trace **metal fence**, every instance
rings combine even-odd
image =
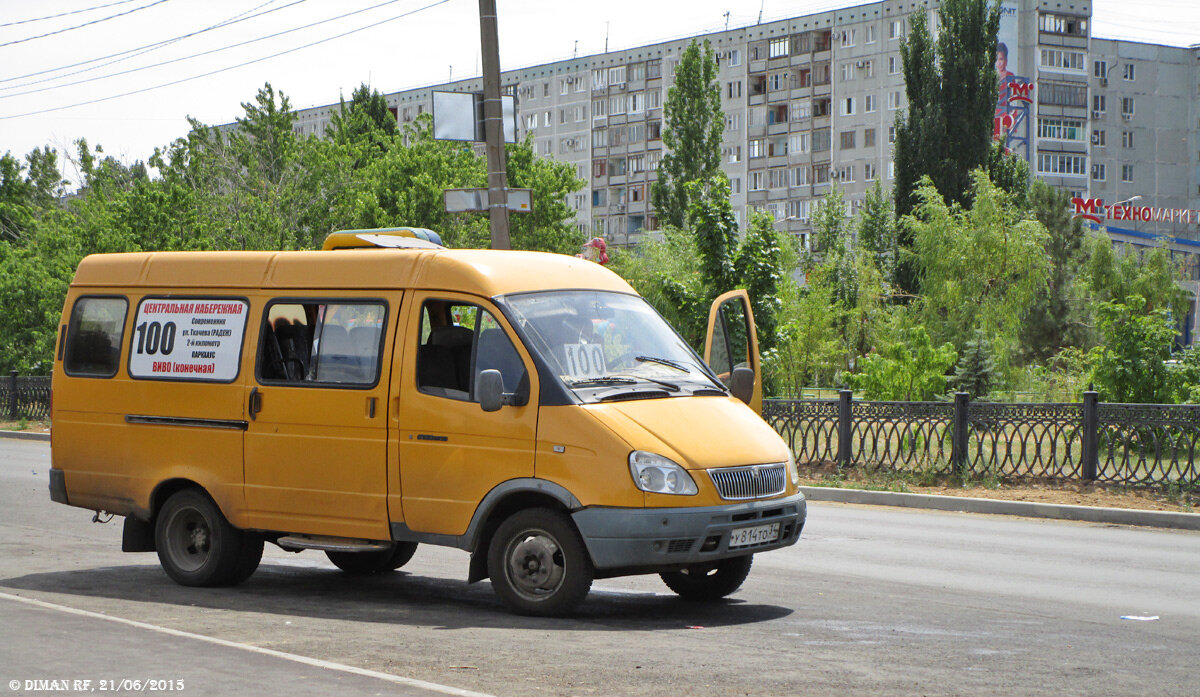
[[[842,391],[836,400],[765,400],[763,417],[789,442],[801,466],[860,467],[876,471],[925,471],[944,474],[1107,482],[1125,484],[1200,484],[1197,452],[1200,447],[1200,405],[1099,404],[1096,392],[1086,392],[1082,403],[1008,403],[970,402],[962,392],[951,402],[890,402],[853,400],[850,391]]]
[[[51,378],[47,376],[20,376],[13,370],[7,378],[0,378],[0,420],[18,421],[23,418],[30,419],[48,419],[50,411]]]

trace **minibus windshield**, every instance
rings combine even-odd
[[[696,354],[662,318],[639,296],[600,291],[549,291],[508,296],[505,300],[528,342],[530,350],[539,354],[565,384],[583,398],[597,401],[645,397],[724,393],[724,389]]]

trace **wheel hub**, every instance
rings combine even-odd
[[[508,557],[510,576],[516,589],[524,594],[532,596],[543,596],[556,590],[562,582],[564,570],[561,560],[561,551],[556,541],[544,533],[533,533],[516,542],[512,547]]]

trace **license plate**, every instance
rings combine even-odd
[[[773,542],[779,538],[780,530],[780,522],[770,524],[751,527],[739,528],[732,531],[728,548],[734,548]]]

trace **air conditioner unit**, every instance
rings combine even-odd
[[[1091,138],[1091,142],[1093,145],[1097,145],[1100,143],[1100,139],[1098,135],[1094,134],[1093,134]]]
[[[1132,119],[1133,115],[1134,114],[1126,113],[1122,113],[1122,119],[1126,121],[1130,121]]]
[[[1108,81],[1107,77],[1101,77],[1099,83],[1101,87],[1107,87],[1108,85]]]
[[[1096,110],[1092,111],[1092,118],[1097,119],[1101,118],[1103,116],[1104,112]]]
[[[861,69],[865,67],[866,66],[866,62],[861,60],[855,63],[855,67]]]

